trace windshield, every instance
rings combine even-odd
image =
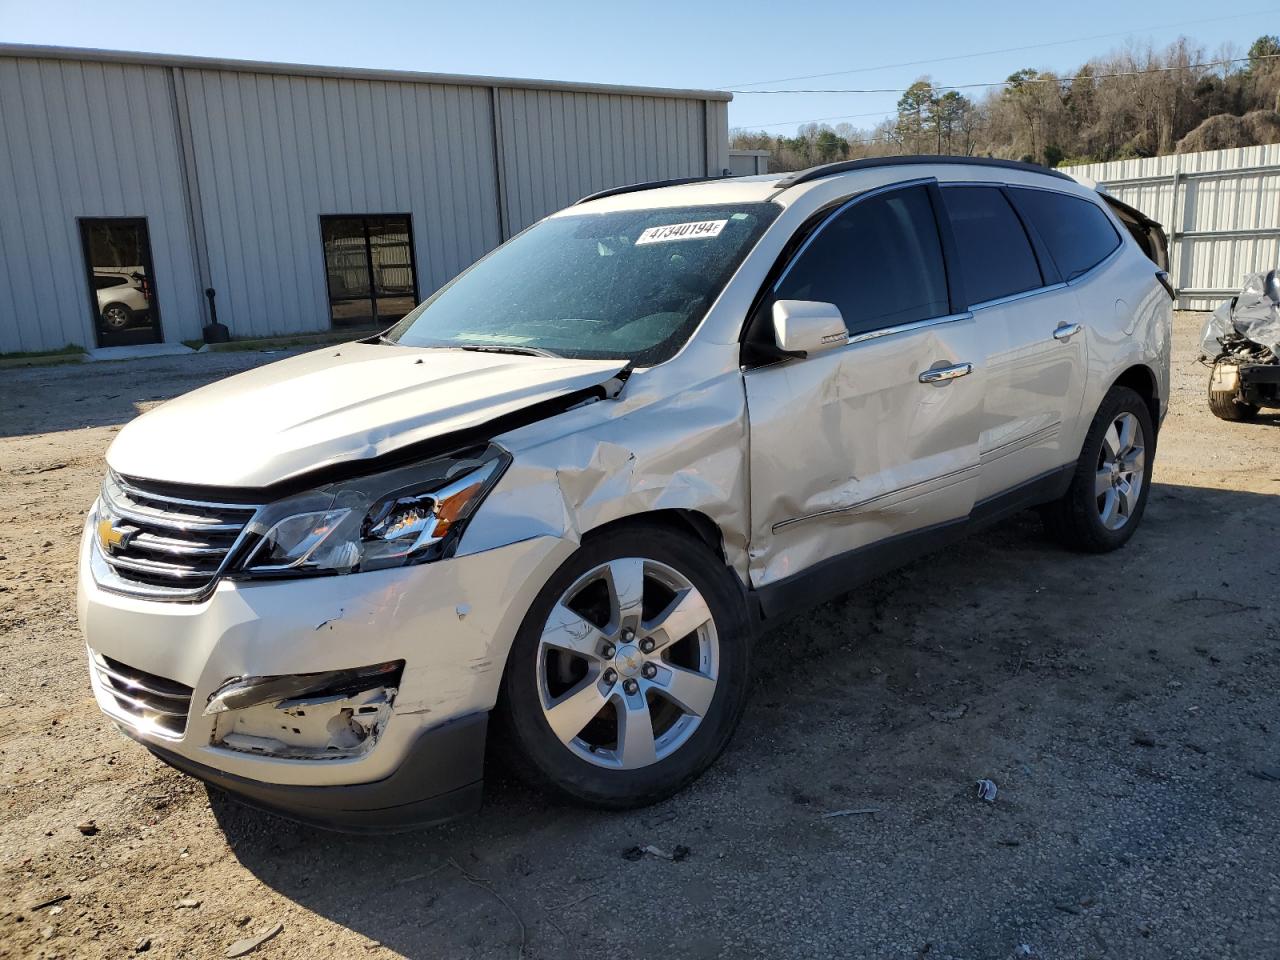
[[[667,360],[683,346],[739,263],[781,208],[771,203],[669,208],[559,217],[538,223],[491,253],[404,317],[383,339],[409,346],[489,349],[551,354],[574,358],[618,358],[646,367]]]

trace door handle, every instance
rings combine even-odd
[[[964,362],[948,366],[934,367],[920,373],[918,378],[920,383],[942,383],[969,375],[972,371],[972,363]]]
[[[1078,333],[1083,329],[1082,325],[1078,323],[1062,323],[1053,331],[1053,338],[1061,342],[1065,342]]]

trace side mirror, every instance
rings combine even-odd
[[[848,342],[848,331],[839,308],[833,304],[824,302],[793,300],[777,300],[772,307],[773,324],[777,346],[786,354],[803,356],[843,345]]]

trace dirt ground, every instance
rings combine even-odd
[[[1280,416],[1236,426],[1213,420],[1205,405],[1206,370],[1194,363],[1198,316],[1178,317],[1173,408],[1162,433],[1145,525],[1126,549],[1103,558],[1069,554],[1048,543],[1030,514],[824,606],[766,635],[757,650],[754,695],[736,739],[716,767],[683,795],[637,814],[602,814],[552,805],[491,770],[482,813],[435,831],[375,839],[320,833],[242,808],[168,768],[116,732],[93,705],[73,607],[77,531],[100,482],[103,452],[120,425],[151,404],[274,356],[246,354],[0,371],[0,858],[6,875],[0,906],[0,957],[222,957],[234,941],[284,925],[253,957],[640,957],[1111,958],[1274,957],[1280,955],[1280,611],[1275,579],[1280,535]],[[683,862],[622,856],[636,844],[691,850]],[[999,784],[994,804],[975,799],[977,778]]]

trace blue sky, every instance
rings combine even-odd
[[[1260,33],[1280,33],[1280,6],[1249,2],[1178,0],[1138,4],[1084,0],[1053,4],[1029,0],[986,0],[982,2],[859,2],[725,0],[717,3],[500,1],[444,3],[380,0],[376,3],[285,0],[194,2],[135,0],[124,3],[0,0],[0,41],[62,45],[306,63],[667,86],[722,88],[795,76],[850,70],[858,71],[811,81],[769,84],[765,87],[904,87],[925,73],[944,85],[1000,80],[1023,65],[1066,72],[1090,56],[1131,43],[1161,45],[1183,34],[1201,43],[1212,60],[1223,43],[1235,43],[1241,55]],[[797,121],[848,116],[856,126],[870,126],[895,106],[896,94],[738,94],[730,110],[730,125],[792,133]]]

